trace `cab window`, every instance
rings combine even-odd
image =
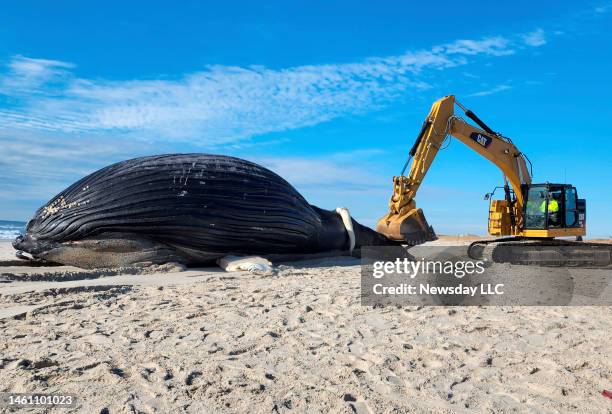
[[[577,198],[576,189],[572,187],[566,188],[565,197],[565,221],[567,227],[575,227],[578,218],[577,203]]]
[[[525,227],[532,229],[546,229],[546,207],[545,209],[548,193],[548,189],[544,186],[535,186],[529,188],[526,206],[525,217]]]

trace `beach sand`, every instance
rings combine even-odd
[[[78,407],[52,412],[193,412],[329,412],[352,413],[408,412],[612,412],[612,400],[601,396],[602,390],[611,388],[612,307],[365,307],[360,304],[360,261],[346,256],[280,266],[275,275],[255,275],[244,272],[227,273],[216,268],[180,270],[169,268],[90,271],[66,267],[3,266],[0,273],[8,275],[0,285],[0,392],[70,393],[78,397]],[[0,260],[12,260],[13,252],[9,242],[1,242]]]

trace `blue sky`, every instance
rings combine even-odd
[[[20,2],[4,5],[0,24],[0,219],[26,220],[42,204],[78,178],[109,163],[136,156],[172,152],[211,152],[239,156],[264,164],[285,177],[314,204],[327,208],[346,205],[357,219],[371,225],[386,212],[392,176],[397,175],[433,100],[451,93],[493,127],[513,139],[534,164],[534,181],[571,182],[587,200],[589,236],[610,236],[612,141],[609,126],[612,110],[606,99],[610,94],[612,5],[604,2],[516,1],[503,4],[464,1],[409,4],[402,2],[225,2],[221,4],[154,2]],[[481,196],[503,181],[495,167],[455,140],[436,160],[416,199],[439,234],[486,233],[487,204]]]

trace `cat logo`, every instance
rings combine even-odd
[[[482,146],[486,148],[491,144],[492,140],[492,138],[483,134],[475,132],[470,135],[470,138]]]

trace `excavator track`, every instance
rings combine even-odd
[[[555,267],[612,268],[612,244],[583,242],[558,239],[534,239],[515,237],[472,242],[468,248],[468,254],[471,259],[499,263],[506,263],[524,265]]]

